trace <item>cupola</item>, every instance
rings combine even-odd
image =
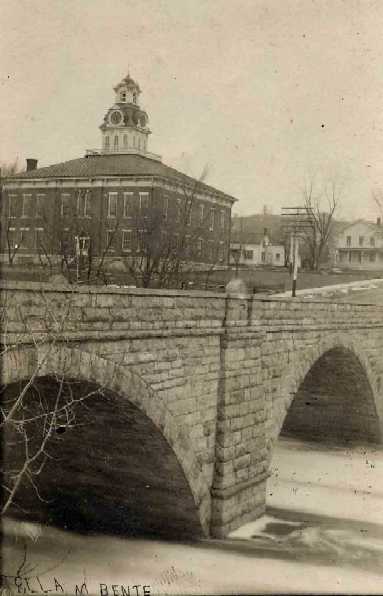
[[[113,106],[109,108],[100,127],[102,138],[102,148],[101,153],[110,153],[117,154],[132,153],[147,154],[148,137],[151,132],[148,127],[148,118],[147,114],[139,105],[139,97],[141,93],[139,85],[128,74],[123,80],[114,87],[115,95],[115,102]]]

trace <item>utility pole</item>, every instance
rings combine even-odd
[[[283,227],[290,235],[290,244],[289,265],[290,275],[293,274],[292,285],[292,297],[296,297],[297,282],[298,274],[299,248],[299,242],[301,234],[308,229],[312,229],[312,221],[310,213],[306,207],[301,207],[282,207],[282,215],[284,220]]]

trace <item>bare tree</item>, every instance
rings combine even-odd
[[[184,281],[185,275],[191,270],[193,262],[200,260],[201,256],[201,244],[206,238],[207,223],[212,214],[201,206],[201,213],[196,212],[196,197],[207,174],[207,168],[205,168],[200,178],[191,184],[182,183],[180,197],[168,201],[168,205],[158,205],[152,201],[146,204],[139,204],[137,200],[130,207],[131,228],[130,237],[127,241],[127,253],[124,259],[127,269],[137,286],[148,287],[154,282],[160,287],[179,287]]]
[[[378,209],[380,218],[383,219],[383,193],[382,189],[378,188],[372,190],[372,198]]]
[[[76,425],[76,413],[79,406],[97,394],[103,394],[103,388],[90,386],[66,379],[64,373],[56,371],[50,378],[44,377],[44,366],[49,355],[58,345],[62,345],[62,334],[71,310],[70,298],[58,317],[41,290],[37,296],[44,312],[40,317],[46,327],[35,332],[20,307],[18,311],[33,349],[43,354],[36,362],[35,368],[25,381],[13,384],[9,387],[1,387],[0,429],[2,433],[4,450],[0,469],[2,490],[2,501],[1,510],[3,515],[13,508],[18,508],[18,493],[23,485],[28,485],[29,490],[33,490],[39,499],[44,501],[39,484],[39,478],[47,462],[51,457],[50,448],[59,434]],[[17,355],[20,345],[8,334],[5,319],[2,326],[1,357],[7,356],[12,363],[13,356],[17,366]],[[17,307],[10,297],[10,303],[2,305],[4,309]]]
[[[91,219],[86,217],[86,206],[90,191],[79,189],[75,195],[68,198],[66,203],[60,205],[60,215],[63,223],[57,229],[51,227],[46,210],[42,212],[43,233],[37,236],[37,251],[40,265],[52,273],[58,263],[61,272],[67,278],[70,283],[76,283],[80,281],[90,282],[100,280],[104,283],[108,280],[104,268],[106,256],[110,253],[113,241],[118,228],[119,222],[117,221],[114,229],[100,255],[96,255],[94,249],[95,240],[94,232],[89,224]]]
[[[18,158],[15,158],[12,162],[0,163],[0,171],[1,177],[7,177],[19,173],[24,169],[20,168]]]
[[[303,231],[303,241],[308,253],[308,258],[310,269],[314,270],[318,270],[329,244],[332,232],[334,215],[341,201],[344,185],[342,180],[337,176],[333,176],[318,182],[316,176],[311,176],[306,179],[303,191],[303,200],[308,220],[310,226],[308,230]]]
[[[24,239],[24,235],[22,231],[20,233],[17,239],[11,226],[9,220],[7,222],[6,235],[6,239],[8,262],[9,266],[13,266],[16,256],[20,249],[23,245]]]

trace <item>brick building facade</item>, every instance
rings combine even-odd
[[[28,160],[27,171],[2,180],[2,221],[1,250],[3,261],[11,251],[17,252],[16,260],[37,260],[43,252],[53,256],[62,253],[64,246],[76,255],[79,250],[100,257],[107,253],[107,257],[140,256],[145,249],[143,245],[144,235],[149,227],[158,229],[152,240],[158,243],[164,235],[182,244],[183,258],[200,263],[216,263],[227,264],[229,255],[231,211],[234,198],[200,181],[194,179],[162,163],[161,158],[147,151],[149,131],[147,114],[138,105],[140,88],[128,74],[115,89],[115,103],[107,112],[101,127],[102,149],[87,151],[85,157],[38,169],[36,160]]]

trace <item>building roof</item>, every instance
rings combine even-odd
[[[169,178],[176,182],[186,185],[195,185],[198,181],[157,160],[137,154],[117,154],[113,155],[101,154],[95,154],[61,163],[16,174],[7,178],[13,180],[57,178],[91,178],[117,176],[121,177],[132,176],[148,176]],[[201,189],[215,193],[233,202],[237,199],[202,182],[199,185]]]
[[[383,226],[381,223],[373,222],[362,219],[359,219],[350,223],[346,223],[341,227],[337,230],[337,234],[343,233],[350,228],[361,224],[371,230],[371,233],[374,233],[383,236]]]

